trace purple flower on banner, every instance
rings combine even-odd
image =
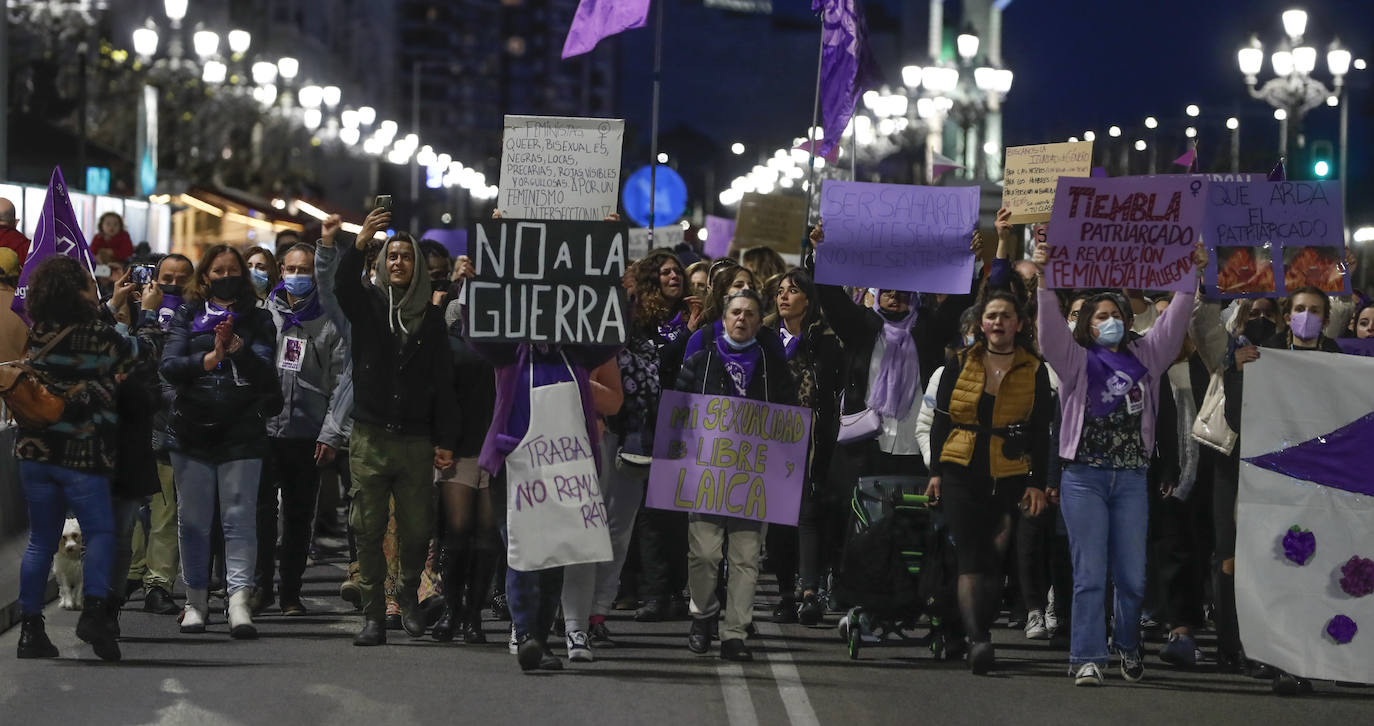
[[[1344,645],[1352,641],[1358,630],[1357,624],[1350,618],[1344,614],[1340,614],[1333,617],[1328,623],[1325,630],[1328,636],[1338,644]]]
[[[1341,567],[1342,576],[1340,583],[1344,592],[1354,597],[1360,597],[1374,593],[1374,560],[1367,559],[1359,556],[1354,556]]]
[[[1315,551],[1316,545],[1315,535],[1310,531],[1303,529],[1299,525],[1294,525],[1285,534],[1282,541],[1285,558],[1300,566],[1308,563]]]

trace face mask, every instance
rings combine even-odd
[[[159,284],[158,286],[161,292],[165,295],[180,297],[184,295],[184,291],[182,286],[178,285]]]
[[[241,292],[243,285],[243,276],[229,276],[223,277],[210,281],[208,286],[210,297],[221,300],[236,300]]]
[[[288,274],[283,276],[283,286],[290,295],[297,297],[301,297],[310,293],[314,287],[314,281],[313,276],[306,274]]]
[[[1296,338],[1305,341],[1313,340],[1319,337],[1322,327],[1322,319],[1309,311],[1305,311],[1292,315],[1290,319],[1290,326]]]
[[[1114,318],[1110,318],[1097,324],[1096,326],[1098,333],[1097,344],[1108,347],[1119,344],[1122,339],[1124,332],[1124,325],[1120,319]]]
[[[449,286],[449,281],[444,279],[431,279],[431,287],[433,292],[446,292]]]
[[[970,347],[975,343],[976,337],[972,334],[967,334],[963,336],[963,344],[965,348]]]
[[[267,272],[253,267],[249,272],[253,287],[258,293],[262,293],[266,291],[270,281]]]
[[[1067,322],[1068,329],[1071,333],[1075,332],[1077,320],[1071,320]]]
[[[1267,318],[1262,317],[1248,320],[1243,328],[1243,336],[1252,344],[1257,345],[1272,337],[1277,332],[1277,327],[1275,323]]]

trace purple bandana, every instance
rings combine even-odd
[[[791,361],[794,357],[799,349],[799,345],[802,339],[801,335],[792,336],[786,330],[785,325],[780,325],[779,330],[779,336],[783,341],[783,350],[785,359]]]
[[[222,321],[226,319],[236,321],[239,317],[239,313],[220,307],[213,302],[207,301],[203,312],[194,318],[192,324],[192,333],[211,331]]]
[[[722,359],[723,365],[727,374],[731,380],[737,396],[745,396],[748,386],[753,378],[755,370],[761,357],[761,352],[755,340],[750,342],[749,346],[739,350],[733,349],[727,341],[727,336],[722,333],[716,340],[716,349]]]
[[[158,321],[160,326],[164,332],[168,329],[172,318],[175,314],[176,310],[185,302],[183,297],[172,295],[164,294],[158,312]]]
[[[658,326],[658,335],[667,343],[673,342],[686,331],[686,324],[680,311],[674,318]]]
[[[284,333],[293,327],[304,327],[303,323],[317,319],[324,313],[319,297],[318,290],[314,288],[303,300],[298,302],[299,308],[280,311],[283,319],[281,331]],[[283,282],[279,282],[272,292],[273,296],[281,295],[281,300],[288,301]]]
[[[1114,352],[1102,346],[1095,346],[1088,351],[1086,370],[1088,378],[1087,391],[1089,413],[1097,419],[1111,414],[1148,371],[1129,351]]]

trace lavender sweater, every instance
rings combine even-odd
[[[1040,289],[1038,293],[1037,331],[1042,355],[1060,379],[1059,395],[1062,421],[1059,436],[1059,456],[1070,461],[1076,458],[1086,406],[1087,377],[1086,372],[1087,350],[1074,341],[1061,312],[1058,298],[1052,290]],[[1159,378],[1165,374],[1180,350],[1197,296],[1178,292],[1146,336],[1127,343],[1126,348],[1148,369],[1144,380],[1146,407],[1142,415],[1142,438],[1146,451],[1153,450],[1158,402]]]

